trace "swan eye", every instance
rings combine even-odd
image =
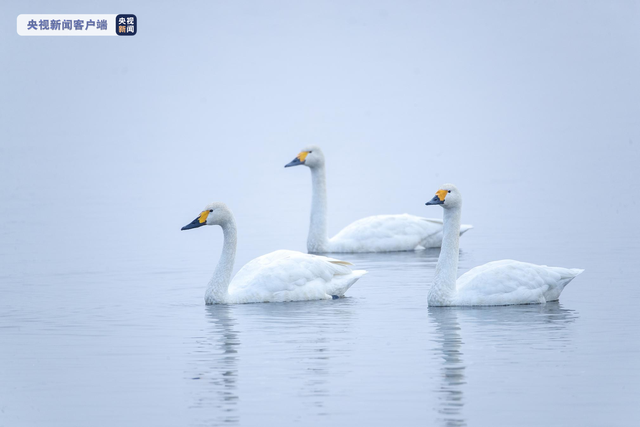
[[[210,209],[209,212],[213,212],[213,209]]]
[[[451,190],[448,190],[448,193],[451,193]]]
[[[313,152],[312,151],[308,151],[309,154]]]

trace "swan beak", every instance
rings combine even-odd
[[[308,154],[308,152],[303,151],[293,160],[287,164],[286,163],[285,168],[294,166],[303,165],[304,165],[306,157]]]
[[[296,158],[284,166],[285,168],[294,166],[303,165],[304,163],[305,162],[301,161],[300,160],[297,156]]]
[[[439,195],[435,195],[431,200],[424,204],[427,205],[440,205],[444,204],[444,198],[441,200]]]
[[[199,216],[190,223],[186,225],[181,228],[181,231],[200,227],[204,225],[206,225],[206,220],[203,222],[201,222],[201,216]]]

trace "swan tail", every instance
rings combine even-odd
[[[572,268],[561,268],[559,272],[561,276],[561,282],[563,283],[563,287],[576,277],[585,271],[584,269]]]
[[[545,292],[544,296],[546,301],[555,301],[559,299],[560,295],[566,286],[576,277],[585,270],[576,268],[572,269],[566,268],[558,268],[561,277],[556,286],[551,288]]]
[[[368,272],[365,270],[355,270],[351,272],[351,273],[340,278],[340,283],[338,283],[337,290],[331,293],[338,296],[343,296],[352,285],[359,280],[359,279]]]
[[[367,270],[355,270],[351,273],[359,279],[361,277],[366,274],[367,274]]]
[[[586,270],[582,269],[575,268],[573,269],[566,269],[569,273],[562,276],[565,281],[562,287],[564,288],[564,287],[576,277],[585,271]]]
[[[473,228],[474,228],[473,225],[466,224],[462,224],[460,227],[460,235],[464,234],[467,231]]]

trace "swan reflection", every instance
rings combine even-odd
[[[442,361],[440,372],[440,382],[434,386],[439,399],[438,418],[439,424],[448,427],[459,427],[468,425],[464,412],[465,398],[464,394],[467,382],[465,371],[467,367],[464,361],[464,333],[473,334],[474,340],[480,340],[489,346],[509,352],[513,349],[520,351],[528,349],[534,344],[541,350],[557,350],[565,347],[571,342],[571,335],[567,326],[575,321],[577,314],[574,310],[564,309],[557,301],[541,305],[518,305],[502,307],[428,307],[429,320],[434,324],[436,334],[432,341],[436,344],[434,351],[435,356]],[[541,342],[545,343],[545,347],[539,347]]]
[[[436,389],[440,403],[438,411],[445,426],[449,427],[466,426],[466,422],[462,416],[462,411],[464,403],[463,387],[466,383],[465,378],[465,366],[463,362],[461,349],[463,344],[460,333],[460,328],[457,318],[457,311],[453,308],[429,308],[429,319],[434,322],[437,333],[433,341],[437,343],[436,353],[442,360],[442,364],[440,376],[441,380]]]
[[[239,423],[237,382],[238,378],[238,354],[240,343],[236,320],[233,315],[234,306],[224,305],[205,306],[207,318],[212,326],[211,330],[205,331],[205,336],[199,339],[196,349],[198,366],[196,374],[191,379],[203,382],[204,391],[202,395],[198,397],[192,409],[206,409],[205,425],[235,424]]]
[[[267,339],[253,345],[260,345],[265,353],[272,370],[259,373],[268,387],[265,392],[276,392],[278,384],[286,383],[291,387],[290,392],[300,399],[297,404],[306,409],[307,413],[322,416],[330,412],[326,401],[333,394],[330,385],[331,378],[344,370],[342,360],[348,356],[352,349],[349,343],[349,332],[353,310],[353,302],[349,297],[331,301],[316,301],[289,303],[278,303],[246,305],[244,313]],[[291,350],[283,353],[281,348],[287,348]]]
[[[213,305],[205,308],[208,325],[203,337],[197,338],[195,351],[192,355],[192,366],[187,375],[196,392],[191,413],[199,425],[213,426],[245,423],[255,417],[255,411],[261,411],[264,416],[274,417],[285,407],[282,396],[295,396],[296,404],[308,415],[324,416],[331,412],[326,401],[336,395],[330,386],[332,378],[345,373],[351,346],[349,335],[353,304],[348,298],[339,300],[237,305]],[[249,396],[243,407],[241,403],[243,393]],[[251,384],[248,390],[241,389],[240,384]],[[241,408],[249,411],[243,418]],[[263,396],[256,400],[255,395]]]

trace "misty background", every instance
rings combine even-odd
[[[523,218],[521,226],[545,234],[550,247],[568,236],[588,234],[594,244],[605,245],[619,234],[638,234],[638,226],[620,223],[638,209],[637,166],[640,136],[640,6],[635,2],[492,2],[483,5],[472,2],[322,2],[311,4],[279,2],[210,2],[178,4],[147,2],[111,2],[91,5],[96,13],[136,13],[140,20],[138,35],[126,38],[33,38],[16,36],[14,17],[21,13],[84,13],[87,7],[83,2],[3,2],[2,84],[0,90],[2,226],[4,234],[28,227],[12,249],[32,253],[35,245],[49,248],[37,257],[84,256],[83,243],[100,252],[99,237],[122,235],[132,256],[150,246],[167,246],[178,254],[201,241],[175,232],[212,200],[224,201],[233,209],[241,224],[259,222],[262,236],[278,247],[304,248],[310,201],[309,174],[282,168],[305,144],[320,144],[327,158],[331,234],[364,215],[408,212],[431,217],[442,214],[423,205],[443,182],[454,182],[465,195],[464,221],[479,225],[467,238],[489,241],[490,231],[509,215]],[[97,211],[110,219],[109,223],[91,221]],[[588,231],[581,226],[586,220],[595,222]],[[24,209],[34,201],[40,209]],[[128,234],[135,222],[135,237]]]

